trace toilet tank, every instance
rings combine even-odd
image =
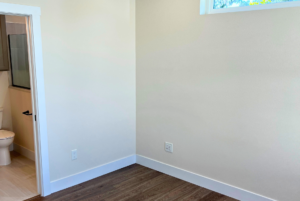
[[[0,107],[0,131],[2,128],[2,122],[3,118],[2,120],[3,114],[3,108]]]

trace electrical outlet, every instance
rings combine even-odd
[[[173,153],[173,144],[168,142],[165,142],[165,151],[171,153]]]
[[[72,160],[76,160],[77,158],[77,149],[73,150],[72,151]]]

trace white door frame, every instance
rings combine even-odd
[[[26,6],[22,5],[4,3],[0,3],[0,14],[7,15],[12,15],[27,16],[27,27],[29,31],[28,37],[30,44],[27,45],[30,51],[30,56],[29,60],[30,64],[31,88],[32,103],[33,105],[32,109],[34,126],[35,144],[35,154],[37,173],[38,191],[42,196],[46,196],[51,194],[50,176],[49,167],[48,143],[47,130],[46,112],[44,80],[43,64],[42,49],[42,43],[41,32],[40,19],[41,11],[39,7]],[[35,116],[36,114],[37,121],[34,120]]]

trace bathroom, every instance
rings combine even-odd
[[[18,16],[0,15],[1,20],[0,25],[0,86],[0,201],[8,200],[13,201],[24,200],[38,195],[36,174],[35,155],[34,118],[32,115],[32,107],[30,79],[30,52],[28,46],[29,23],[27,17]]]

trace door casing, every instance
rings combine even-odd
[[[27,16],[27,21],[28,45],[29,59],[32,103],[34,131],[35,147],[35,154],[37,174],[38,191],[42,196],[46,196],[51,194],[50,176],[49,163],[48,142],[47,129],[46,112],[44,78],[43,66],[42,47],[41,28],[40,21],[41,9],[38,7],[20,5],[14,4],[4,3],[0,3],[0,14],[4,15],[8,15]]]

